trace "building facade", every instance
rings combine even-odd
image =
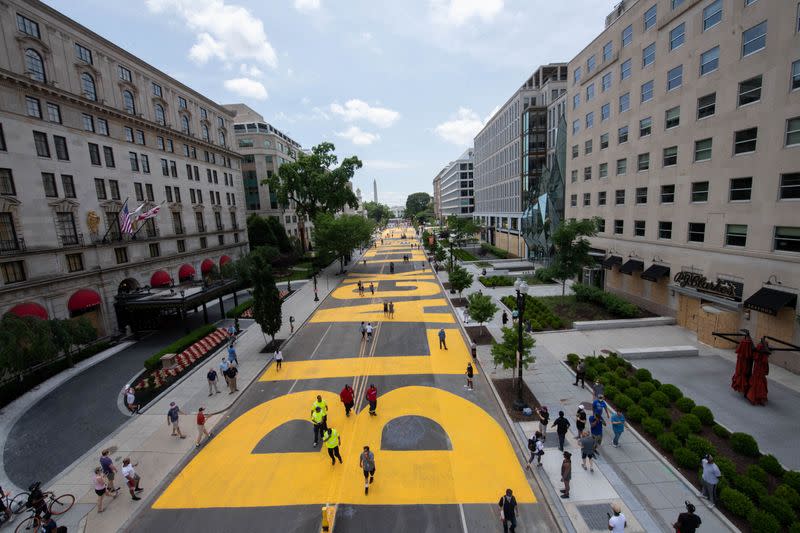
[[[442,218],[441,178],[445,169],[442,169],[433,180],[433,196],[432,200],[434,216],[434,220],[441,222]]]
[[[767,335],[798,344],[797,292],[800,285],[800,75],[800,14],[797,2],[744,0],[628,0],[609,16],[605,30],[571,61],[568,95],[567,218],[598,218],[598,235],[592,241],[598,255],[605,256],[604,286],[656,312],[676,315],[680,324],[695,331],[703,342],[731,347],[726,341],[716,341],[711,332],[749,329],[754,337]]]
[[[3,47],[0,57],[0,314],[15,308],[14,312],[58,319],[86,315],[103,334],[113,334],[119,327],[114,307],[117,293],[129,293],[141,287],[166,288],[198,278],[246,251],[245,213],[238,154],[230,148],[233,113],[40,2],[10,0],[0,7]],[[118,215],[126,205],[134,220],[129,233]],[[136,223],[137,215],[158,212],[152,218]]]
[[[528,257],[529,252],[521,231],[523,213],[535,198],[539,180],[549,158],[552,159],[555,146],[555,132],[558,122],[555,111],[551,122],[549,109],[554,108],[554,103],[566,92],[567,78],[567,65],[563,62],[540,67],[500,108],[474,139],[474,179],[475,219],[483,227],[482,238],[518,257]]]
[[[474,185],[473,170],[474,151],[470,148],[460,155],[458,159],[449,163],[436,178],[440,178],[441,212],[441,218],[446,219],[451,215],[471,218],[474,210],[473,183]]]

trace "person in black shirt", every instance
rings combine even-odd
[[[563,452],[564,450],[564,443],[566,435],[571,424],[566,418],[563,411],[559,411],[558,416],[551,427],[555,427],[557,431],[557,435],[559,444],[559,450]]]
[[[695,533],[703,521],[695,514],[695,506],[687,501],[685,503],[687,512],[681,513],[678,518],[676,523],[673,526],[677,533]]]
[[[515,533],[517,523],[516,519],[517,507],[517,503],[515,498],[511,489],[507,489],[505,495],[500,498],[498,505],[501,510],[501,518],[504,533]]]

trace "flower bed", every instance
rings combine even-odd
[[[525,308],[523,319],[531,324],[530,326],[533,331],[554,330],[563,329],[567,326],[562,319],[558,316],[546,305],[542,302],[540,298],[536,298],[526,295]],[[502,303],[512,311],[516,309],[516,296],[506,296],[501,298]]]
[[[719,507],[729,520],[743,531],[757,533],[800,532],[798,517],[800,510],[800,471],[785,471],[774,456],[761,454],[757,443],[753,437],[744,433],[730,433],[723,427],[715,423],[712,411],[684,396],[678,387],[671,384],[662,384],[645,369],[634,370],[629,362],[613,354],[606,357],[586,357],[586,380],[601,379],[605,386],[605,399],[617,409],[625,413],[627,421],[669,460],[696,488],[700,489],[701,459],[705,454],[712,454],[723,475],[718,486]],[[569,354],[566,361],[574,369],[581,358],[576,354]]]
[[[205,358],[208,354],[227,341],[228,335],[224,328],[218,328],[196,341],[176,355],[176,366],[169,369],[158,368],[150,371],[139,377],[133,386],[137,390],[141,390],[148,387],[158,389],[168,382],[173,380],[186,370],[191,367],[197,362]]]
[[[513,286],[515,279],[510,276],[500,275],[495,276],[481,276],[477,279],[486,287],[498,287]]]

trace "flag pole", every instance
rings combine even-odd
[[[145,223],[150,219],[147,219],[142,222],[144,223],[140,225],[132,235],[131,238],[135,240],[136,235],[138,234],[145,225]],[[158,204],[159,208],[160,207],[167,201],[165,200]]]
[[[115,219],[115,223],[119,231],[120,235],[120,240],[122,240],[122,233],[121,228],[119,224],[119,216],[123,208],[120,209],[116,214],[114,218]],[[110,232],[113,227],[113,224],[108,226],[108,228],[101,241],[103,243],[108,242],[107,239]],[[125,201],[121,204],[124,206],[128,202],[129,197],[126,197]]]

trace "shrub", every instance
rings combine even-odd
[[[725,488],[720,492],[719,499],[723,506],[733,514],[740,517],[747,517],[755,508],[752,501],[744,494],[733,488]]]
[[[619,377],[623,378],[627,376],[628,372],[627,368],[623,365],[622,366],[618,366],[615,370],[615,372]]]
[[[786,471],[783,476],[783,482],[791,487],[800,493],[800,472],[794,471]]]
[[[705,438],[694,435],[689,435],[686,440],[685,446],[692,451],[701,457],[701,458],[707,454],[716,455],[716,450],[712,443]]]
[[[172,343],[157,353],[145,360],[144,365],[146,369],[152,371],[161,367],[161,362],[160,358],[167,353],[179,353],[207,335],[216,330],[216,326],[212,324],[208,324],[200,327],[194,330],[185,336]]]
[[[652,376],[649,370],[641,368],[643,369],[638,369],[635,373],[636,379],[640,382],[645,382],[652,381]]]
[[[695,406],[691,411],[691,413],[699,418],[702,424],[706,426],[710,426],[714,423],[714,419],[713,415],[711,411],[708,407],[702,406]]]
[[[694,401],[687,397],[680,397],[675,403],[675,407],[679,410],[684,413],[689,413],[695,406]]]
[[[686,440],[691,431],[688,425],[683,419],[679,419],[678,421],[673,424],[671,429],[675,434],[682,442]]]
[[[680,440],[676,437],[674,433],[670,432],[664,432],[657,437],[657,440],[660,446],[667,452],[672,453],[676,449],[680,447]]]
[[[606,359],[606,363],[607,365],[612,371],[616,369],[621,363],[622,359],[618,356],[615,354],[611,354]]]
[[[777,519],[783,526],[787,526],[794,522],[797,518],[796,514],[791,505],[786,501],[773,495],[762,498],[760,505],[761,509],[767,512]]]
[[[639,400],[638,405],[644,409],[648,414],[651,414],[653,410],[656,406],[654,401],[649,398],[645,397]]]
[[[750,524],[752,533],[778,533],[781,528],[778,520],[767,512],[758,509],[754,509],[747,516],[748,523]]]
[[[574,353],[571,353],[566,356],[568,364],[573,367],[577,366],[581,359],[579,355]]]
[[[730,436],[730,443],[733,450],[742,455],[750,457],[759,457],[759,451],[757,443],[753,437],[748,434],[736,432]]]
[[[675,385],[669,384],[664,384],[658,389],[662,392],[668,396],[671,402],[675,402],[683,396],[682,392]]]
[[[645,432],[655,437],[657,437],[663,433],[664,433],[664,428],[662,423],[657,419],[650,417],[645,417],[642,421],[642,426]]]
[[[649,397],[655,402],[655,404],[661,407],[669,407],[671,403],[668,396],[662,392],[656,389]]]
[[[619,410],[626,411],[630,408],[630,406],[634,404],[633,400],[624,393],[620,393],[614,398],[614,403]]]
[[[699,433],[702,428],[702,425],[699,418],[692,414],[688,414],[681,417],[680,421],[684,422],[689,428],[692,433]]]
[[[641,399],[642,395],[641,391],[636,387],[632,386],[626,389],[625,390],[625,394],[629,397],[635,402],[637,402]]]
[[[610,386],[606,386],[604,395],[606,400],[610,402],[613,402],[615,397],[620,394],[619,390],[614,386]]]
[[[721,438],[726,439],[730,438],[731,433],[724,427],[718,424],[715,424],[711,427],[714,434]]]
[[[700,465],[700,456],[687,448],[683,447],[679,447],[672,451],[676,462],[679,466],[693,470],[697,470]]]
[[[800,533],[800,522],[796,522],[789,527],[789,533]]]
[[[782,477],[785,471],[783,467],[777,459],[772,454],[768,454],[760,457],[758,463],[761,468],[768,473],[778,478]]]
[[[253,307],[254,303],[254,299],[251,298],[240,304],[227,312],[226,315],[227,318],[237,318],[241,316],[244,311]]]
[[[617,379],[616,385],[620,390],[624,390],[632,386],[631,380],[626,379],[624,378],[618,377],[618,381]]]
[[[672,418],[671,414],[667,408],[656,406],[651,413],[651,416],[660,420],[665,427],[668,427],[672,425]]]
[[[643,396],[647,397],[651,395],[652,393],[656,391],[656,387],[652,383],[648,382],[643,382],[638,385],[638,387]]]
[[[744,475],[734,477],[732,483],[735,488],[745,494],[751,500],[755,503],[759,503],[768,493],[766,488],[759,482],[745,475]]]
[[[572,285],[572,289],[575,294],[578,301],[585,302],[592,302],[607,309],[613,315],[623,318],[633,318],[639,315],[639,309],[634,305],[613,294],[604,291],[594,286],[581,284],[576,283]]]
[[[785,484],[781,484],[774,490],[773,495],[782,499],[789,503],[792,507],[796,509],[800,509],[800,494],[796,490],[789,486]]]
[[[722,475],[723,479],[732,480],[738,476],[735,464],[728,458],[723,456],[719,456],[714,458],[714,462],[719,468]]]
[[[765,486],[767,486],[768,480],[768,476],[765,470],[759,466],[754,464],[749,466],[748,467],[744,474]]]
[[[633,405],[627,412],[627,418],[632,421],[638,423],[642,421],[647,415],[646,411],[642,408],[637,405]]]

